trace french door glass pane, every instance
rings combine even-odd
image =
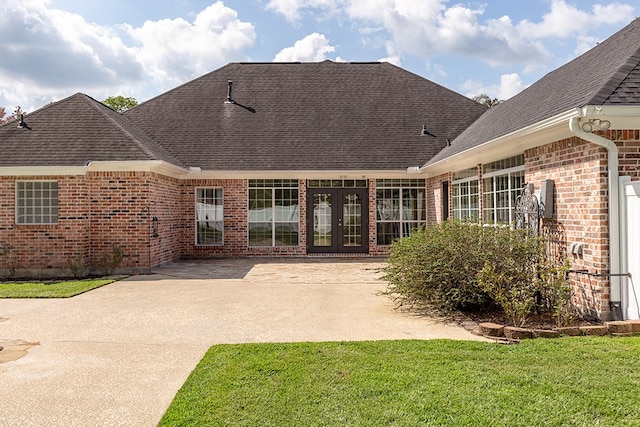
[[[348,247],[361,246],[362,244],[361,238],[362,234],[361,230],[362,226],[361,218],[362,212],[362,201],[360,195],[356,194],[344,194],[342,202],[343,204],[343,246]]]
[[[318,247],[331,246],[332,228],[332,195],[321,193],[314,195],[314,207],[313,218],[314,236],[313,245]]]

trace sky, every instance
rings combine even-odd
[[[0,6],[0,106],[11,112],[17,106],[28,112],[80,92],[102,101],[108,97],[122,95],[143,102],[179,85],[232,62],[387,61],[466,96],[488,95],[502,100],[510,98],[549,72],[568,62],[627,25],[640,14],[640,0],[493,0],[460,2],[436,0],[3,0]]]

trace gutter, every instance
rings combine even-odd
[[[618,148],[615,143],[610,140],[600,136],[583,130],[579,124],[580,119],[587,116],[587,107],[578,110],[578,116],[571,118],[569,122],[569,129],[575,136],[606,149],[607,153],[608,187],[609,200],[608,205],[609,229],[609,258],[610,296],[610,309],[614,320],[622,320],[624,316],[622,312],[622,281],[620,280],[621,256],[620,211],[620,196]]]

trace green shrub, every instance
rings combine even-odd
[[[558,325],[565,325],[574,320],[575,308],[571,301],[571,288],[566,275],[569,265],[565,258],[552,259],[547,256],[545,238],[530,235],[526,230],[514,230],[508,227],[482,227],[474,224],[457,221],[446,221],[415,231],[411,236],[397,240],[391,246],[388,266],[384,270],[383,279],[387,281],[386,294],[402,304],[430,307],[445,311],[487,308],[493,301],[499,305],[513,325],[522,326],[533,311],[547,311],[553,314]]]
[[[384,293],[390,296],[400,303],[420,306],[425,305],[438,309],[447,311],[488,305],[491,301],[487,295],[477,284],[477,275],[485,263],[486,241],[483,237],[485,229],[473,224],[456,221],[445,221],[436,225],[414,231],[410,236],[395,241],[391,246],[388,266],[384,270],[384,278],[387,282],[387,288]]]
[[[546,261],[540,268],[539,274],[540,278],[540,289],[541,303],[539,309],[553,313],[557,326],[570,326],[579,316],[578,310],[572,300],[572,287],[567,274],[571,266],[567,259],[561,257],[558,259],[551,259]]]
[[[76,279],[81,279],[87,276],[90,268],[87,258],[83,255],[78,255],[73,257],[67,258],[66,263],[67,268]]]
[[[541,238],[528,235],[525,230],[515,230],[505,227],[487,229],[486,234],[490,234],[491,241],[484,266],[478,274],[478,284],[503,310],[505,314],[514,326],[523,326],[527,318],[536,306],[536,300],[540,293],[540,282],[538,276],[539,267],[545,260],[545,245]]]
[[[124,248],[119,245],[112,245],[111,252],[105,252],[99,257],[97,262],[97,266],[102,272],[106,276],[112,275],[120,265],[125,255]]]

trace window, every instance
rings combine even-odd
[[[299,193],[297,180],[249,180],[249,211],[248,216],[249,238],[249,246],[297,246],[299,242]]]
[[[479,215],[479,185],[477,168],[473,168],[453,174],[452,191],[453,209],[453,218],[460,220],[478,221]]]
[[[398,238],[408,236],[412,230],[418,228],[426,222],[426,197],[425,180],[417,179],[381,179],[376,181],[376,213],[377,245],[388,245]]]
[[[198,188],[196,191],[196,245],[223,245],[224,218],[223,207],[223,188]]]
[[[515,205],[516,199],[524,185],[524,155],[514,157],[483,165],[483,223],[488,224],[511,224],[515,219]]]
[[[55,181],[18,181],[16,184],[16,224],[57,224],[58,220],[58,183]]]

